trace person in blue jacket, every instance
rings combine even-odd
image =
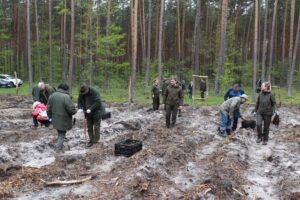
[[[224,101],[225,101],[233,97],[238,97],[244,94],[244,92],[241,88],[239,83],[234,83],[234,85],[225,93],[224,97]],[[240,115],[239,110],[235,110],[233,113],[233,118],[232,131],[236,130],[238,122],[238,119]]]

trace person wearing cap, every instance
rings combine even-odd
[[[156,110],[159,110],[160,100],[160,93],[159,80],[157,79],[156,78],[153,82],[153,86],[151,92],[152,92],[153,108],[154,112]]]
[[[104,109],[103,108],[99,92],[95,89],[86,85],[87,84],[82,84],[79,91],[78,104],[78,108],[83,110],[85,114],[85,118],[87,119],[87,124],[89,139],[88,147],[90,147],[98,142],[100,138],[100,134],[101,114],[102,114]]]
[[[165,99],[166,111],[166,124],[167,128],[173,127],[175,126],[178,109],[180,109],[181,111],[183,104],[183,99],[182,88],[179,86],[175,77],[173,77],[170,81],[170,83],[168,87],[166,89],[165,96],[164,101]],[[172,117],[172,121],[170,124],[171,115]]]
[[[50,96],[47,106],[47,113],[48,117],[52,119],[52,123],[54,128],[57,130],[58,136],[57,142],[55,148],[57,153],[61,152],[63,148],[63,144],[65,136],[66,136],[66,132],[72,128],[72,117],[77,111],[74,104],[73,103],[69,94],[69,87],[67,84],[63,83],[58,86],[58,90]]]
[[[271,84],[268,82],[263,82],[261,86],[261,92],[258,97],[256,104],[255,110],[257,118],[257,134],[258,138],[257,139],[257,143],[263,142],[263,145],[267,145],[269,134],[269,129],[271,122],[272,116],[273,114],[277,115],[275,110],[276,106],[276,102],[275,97],[271,92]],[[264,124],[264,126],[262,129],[262,124]]]
[[[244,93],[244,91],[240,88],[240,84],[238,83],[234,83],[232,87],[225,93],[224,97],[224,101],[225,101],[233,97],[237,97],[243,95]],[[233,113],[233,118],[232,131],[235,131],[237,127],[238,121],[238,117],[239,119],[240,114],[238,110],[235,110]]]
[[[232,129],[232,120],[234,111],[237,110],[240,114],[240,105],[245,103],[248,99],[248,95],[244,94],[238,97],[233,97],[225,101],[220,107],[220,120],[219,135],[223,137],[225,137],[231,133]],[[243,118],[241,115],[240,116],[243,120]]]
[[[47,105],[49,98],[52,94],[56,91],[55,88],[48,84],[43,83],[45,82],[40,82],[38,83],[39,95],[39,102],[43,103],[43,104]]]

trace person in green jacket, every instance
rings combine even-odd
[[[43,82],[39,82],[38,86],[39,90],[39,102],[43,103],[43,104],[47,105],[49,98],[56,90],[55,88],[48,84],[46,84]]]
[[[101,115],[103,114],[104,110],[103,106],[102,105],[100,96],[99,92],[95,89],[86,85],[87,84],[83,84],[80,88],[79,92],[78,103],[78,108],[83,110],[85,114],[85,118],[87,119],[87,124],[89,139],[88,147],[90,147],[98,142],[100,138],[100,133]]]
[[[257,117],[257,135],[258,133],[257,143],[263,142],[263,145],[267,145],[269,134],[269,129],[271,122],[272,116],[273,114],[277,115],[276,114],[275,110],[276,104],[275,96],[271,93],[271,84],[268,82],[263,82],[261,88],[261,92],[259,95],[257,100],[255,109],[255,113]],[[262,130],[262,124],[264,124],[264,128]]]
[[[166,106],[166,124],[167,128],[173,127],[175,126],[178,109],[182,109],[183,103],[183,98],[182,89],[177,82],[176,78],[172,78],[170,81],[170,85],[166,88],[164,102]],[[172,114],[172,122],[170,125],[170,120]]]
[[[157,79],[156,78],[153,82],[153,86],[151,92],[152,92],[153,108],[154,111],[159,110],[160,100],[160,93],[159,80]]]
[[[72,127],[72,116],[77,112],[69,94],[69,87],[67,84],[63,83],[58,86],[58,90],[50,96],[47,106],[47,114],[52,120],[53,127],[57,130],[58,135],[58,139],[55,147],[57,152],[58,152],[62,151],[64,139],[67,131],[71,129]]]

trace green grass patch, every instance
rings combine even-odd
[[[107,90],[103,90],[96,87],[100,92],[102,100],[108,102],[120,103],[121,102],[128,102],[128,88],[124,86],[122,87],[114,87]],[[276,97],[277,103],[279,103],[281,98],[281,103],[285,105],[300,105],[300,90],[293,88],[293,97],[287,97],[287,88],[281,88],[279,89],[273,89],[273,93],[274,93]],[[137,102],[141,104],[152,104],[151,93],[151,88],[146,89],[138,86],[136,93]],[[218,96],[214,95],[213,91],[209,91],[208,101],[204,102],[199,100],[194,101],[195,105],[201,105],[199,106],[210,105],[208,106],[215,105],[220,105],[223,101],[223,95]],[[30,96],[32,92],[29,92],[29,88],[28,83],[24,83],[19,90],[19,95]],[[16,88],[0,88],[0,94],[16,94]],[[192,105],[192,100],[188,96],[187,91],[185,91],[184,100],[184,104]],[[253,104],[251,92],[251,88],[246,87],[245,90],[246,94],[248,94],[250,99],[248,103]],[[77,99],[78,95],[78,87],[74,87],[72,93],[73,99]],[[197,97],[200,97],[200,94],[196,93]],[[225,91],[222,91],[221,94],[225,94]],[[53,84],[56,86],[59,84]],[[280,100],[279,98],[280,95]]]

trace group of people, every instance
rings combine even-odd
[[[58,139],[55,147],[57,152],[62,151],[66,132],[72,128],[72,119],[79,109],[83,109],[84,117],[86,121],[89,139],[88,146],[89,147],[97,143],[100,138],[100,132],[101,116],[105,114],[105,110],[101,101],[99,92],[95,89],[83,83],[79,89],[78,103],[76,108],[69,93],[69,87],[66,83],[62,83],[58,86],[57,90],[48,84],[41,82],[32,89],[33,105],[32,115],[34,128],[38,127],[39,123],[47,127],[51,124],[57,131]],[[175,76],[171,78],[163,80],[163,86],[160,90],[159,80],[154,80],[152,90],[153,110],[158,110],[160,103],[160,96],[162,93],[165,113],[166,127],[171,128],[175,126],[177,115],[183,110],[183,101],[184,97],[183,86],[184,82],[179,82]],[[248,97],[240,87],[241,86],[237,83],[224,94],[224,102],[220,107],[220,122],[218,130],[218,134],[223,137],[230,135],[232,131],[236,130],[239,118],[245,120],[240,111],[240,106],[248,100]],[[271,92],[271,86],[269,82],[264,82],[261,86],[261,91],[258,97],[253,115],[256,115],[257,133],[257,143],[262,142],[265,146],[268,142],[269,128],[276,109],[276,103],[274,95]]]
[[[256,117],[257,143],[261,143],[266,146],[269,138],[269,129],[273,116],[277,115],[276,108],[276,101],[274,96],[271,91],[271,84],[268,82],[263,82],[260,89],[260,92],[257,99],[255,108],[253,112],[253,116],[257,116]],[[240,87],[241,86],[237,83],[225,93],[224,98],[225,102],[220,106],[220,119],[219,136],[225,137],[237,128],[238,118],[245,120],[240,111],[240,105],[245,103],[248,99],[248,97]]]
[[[65,83],[60,84],[57,89],[43,82],[39,82],[37,86],[33,88],[32,95],[34,103],[33,104],[33,110],[32,114],[34,127],[36,128],[39,126],[39,122],[47,127],[52,123],[53,127],[57,130],[58,137],[57,142],[55,148],[57,152],[61,152],[63,148],[63,144],[66,134],[66,132],[72,128],[72,120],[73,116],[77,113],[78,109],[82,109],[84,113],[84,117],[87,123],[87,126],[89,138],[88,148],[98,142],[100,138],[100,131],[101,115],[105,113],[105,110],[102,104],[99,92],[95,89],[84,84],[80,86],[79,93],[77,108],[75,106],[73,102],[69,93],[69,86]]]
[[[169,128],[174,127],[176,122],[177,113],[182,111],[183,105],[183,97],[184,93],[183,91],[182,82],[178,81],[176,77],[169,79],[163,79],[162,91],[160,89],[159,80],[154,80],[152,90],[153,110],[159,110],[160,98],[161,91],[163,98],[163,102],[165,106],[166,116],[166,127]],[[240,117],[243,121],[245,119],[240,111],[240,106],[248,101],[248,97],[241,87],[239,83],[235,83],[224,95],[224,102],[220,106],[220,121],[218,130],[218,134],[222,137],[226,137],[237,129],[238,121]],[[276,115],[276,105],[275,96],[271,92],[271,84],[268,82],[263,82],[260,87],[260,91],[253,114],[256,118],[257,142],[258,143],[262,142],[265,146],[267,144],[269,136],[269,128],[272,120],[272,116]],[[201,98],[205,98],[204,94],[206,91],[206,83],[201,79],[200,84]],[[193,82],[191,82],[188,87],[189,89],[188,93],[191,99],[193,88]]]

